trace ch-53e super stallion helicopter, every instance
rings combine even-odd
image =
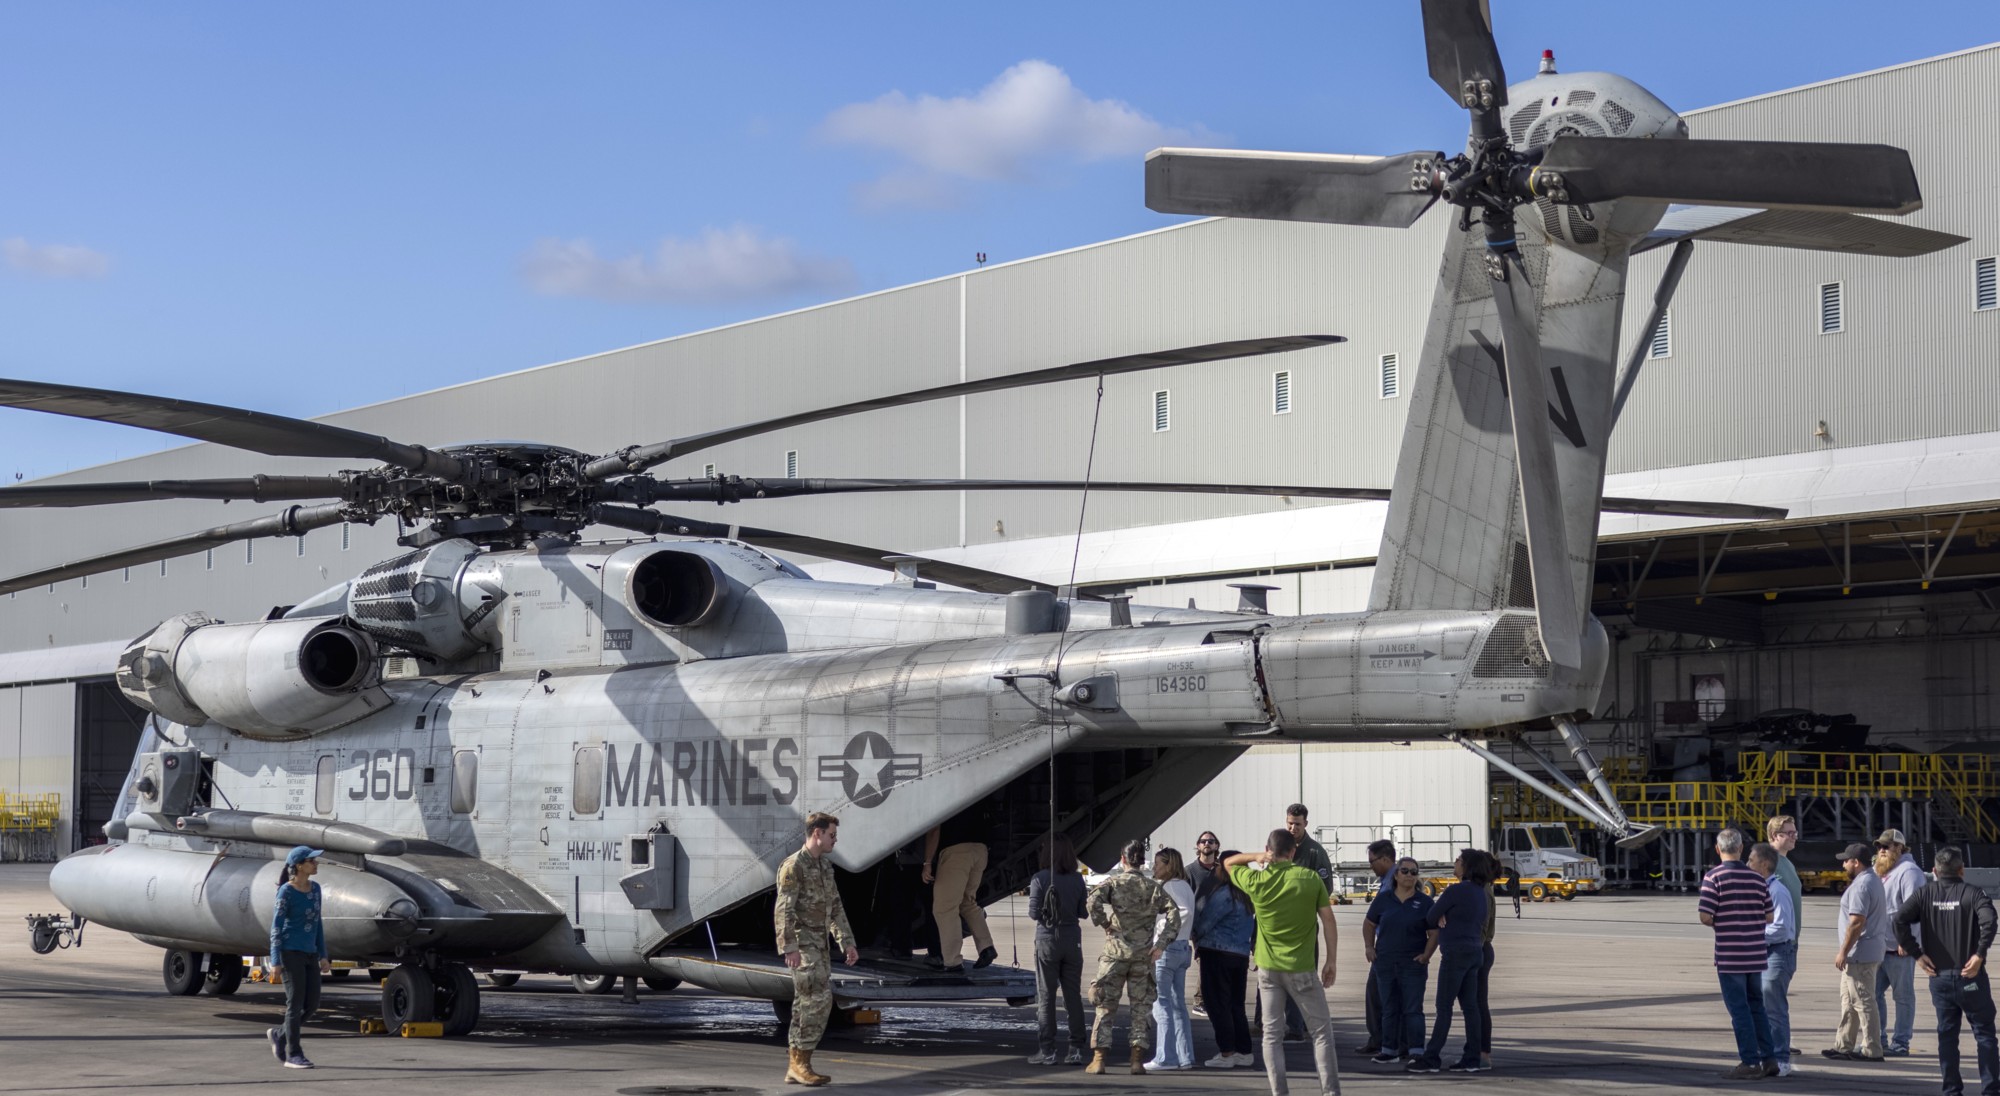
[[[977,803],[1010,837],[989,863],[981,893],[993,898],[1021,887],[1052,824],[1101,865],[1124,838],[1150,830],[1253,741],[1454,738],[1465,743],[1553,725],[1586,776],[1515,774],[1631,843],[1650,836],[1626,820],[1573,720],[1596,703],[1609,646],[1587,603],[1599,507],[1726,517],[1774,517],[1761,508],[1601,499],[1624,271],[1632,251],[1701,235],[1746,242],[1918,255],[1959,238],[1852,215],[1912,212],[1921,202],[1907,154],[1885,146],[1692,140],[1667,106],[1616,75],[1544,73],[1509,89],[1480,0],[1427,0],[1423,7],[1432,75],[1473,119],[1467,152],[1372,159],[1163,149],[1148,160],[1147,203],[1160,210],[1404,227],[1439,199],[1463,211],[1441,271],[1368,611],[1301,617],[1131,607],[957,564],[890,556],[906,580],[882,587],[815,581],[771,551],[881,565],[881,549],[665,515],[651,505],[849,491],[1080,487],[1028,481],[654,479],[647,469],[722,441],[918,400],[1314,346],[1336,336],[1273,338],[1092,362],[853,403],[600,455],[514,442],[429,449],[343,429],[212,405],[32,382],[0,382],[0,404],[151,428],[267,454],[378,460],[382,467],[340,475],[8,488],[0,505],[87,505],[161,498],[334,500],[2,581],[2,593],[249,539],[385,517],[422,525],[400,555],[265,622],[221,623],[191,612],[140,636],[118,660],[118,687],[155,715],[163,746],[138,758],[134,810],[97,846],[59,862],[50,886],[74,912],[162,947],[173,991],[234,988],[241,955],[264,950],[279,856],[296,842],[324,847],[329,946],[335,957],[398,963],[382,986],[385,1022],[435,1019],[463,1034],[478,1017],[476,967],[673,979],[786,1002],[792,987],[771,949],[770,889],[810,810],[847,815],[836,861],[859,937],[924,912],[891,888],[895,850]],[[834,983],[841,1003],[1028,995],[1028,983],[1004,968],[945,974],[873,957]],[[1092,489],[1247,491],[1308,497],[1382,497],[1373,489],[1098,483]],[[687,539],[582,546],[591,525]],[[1669,200],[1754,208],[1762,213],[1701,213],[1661,222]]]

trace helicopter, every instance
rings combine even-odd
[[[457,1036],[478,1024],[478,969],[654,979],[788,1002],[793,984],[772,948],[771,888],[813,810],[849,820],[833,858],[858,938],[893,941],[834,980],[836,1004],[1031,997],[1033,983],[1008,967],[934,972],[895,953],[924,910],[897,889],[898,851],[965,811],[987,812],[1009,835],[980,882],[985,902],[1020,889],[1049,835],[1068,835],[1086,863],[1107,863],[1255,742],[1452,738],[1632,845],[1658,835],[1627,820],[1576,722],[1596,705],[1610,650],[1587,599],[1600,508],[1768,519],[1770,508],[1602,498],[1607,439],[1636,367],[1615,368],[1625,267],[1633,252],[1672,242],[1680,263],[1694,239],[1838,248],[1869,225],[1883,254],[1924,254],[1959,238],[1859,216],[1913,212],[1922,202],[1908,154],[1888,146],[1692,140],[1675,112],[1622,76],[1544,72],[1510,89],[1480,0],[1425,0],[1422,13],[1432,76],[1471,116],[1467,151],[1372,158],[1163,148],[1146,159],[1146,203],[1157,211],[1405,227],[1439,202],[1455,207],[1460,226],[1444,257],[1367,611],[1299,616],[1144,607],[969,566],[790,532],[676,516],[654,507],[861,491],[1061,489],[1237,492],[1380,499],[1381,488],[1016,480],[653,478],[651,468],[723,442],[914,402],[1326,346],[1339,335],[1279,336],[1129,355],[883,396],[596,454],[526,441],[429,446],[237,408],[43,382],[0,381],[0,405],[138,426],[264,454],[377,462],[337,474],[0,488],[0,506],[81,506],[170,498],[295,502],[272,514],[0,580],[1,593],[256,539],[392,518],[407,551],[262,621],[222,622],[191,611],[140,635],[117,659],[116,686],[154,717],[134,770],[131,812],[51,871],[50,888],[72,912],[160,947],[170,993],[233,990],[244,954],[263,951],[282,855],[296,843],[322,848],[328,946],[334,957],[394,964],[381,989],[385,1025],[435,1021]],[[896,581],[875,586],[813,580],[788,554],[892,568]],[[1558,731],[1584,780],[1519,738],[1529,728]],[[1545,771],[1545,780],[1490,752],[1490,739],[1513,738]],[[624,543],[585,543],[593,527],[639,535]]]

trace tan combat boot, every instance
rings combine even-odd
[[[813,1072],[811,1064],[811,1051],[794,1048],[789,1048],[789,1064],[785,1079],[788,1084],[796,1083],[809,1087],[815,1087],[829,1084],[831,1077]]]
[[[1085,1069],[1085,1073],[1100,1075],[1106,1072],[1105,1051],[1101,1047],[1093,1050],[1093,1057]]]
[[[1147,1073],[1144,1063],[1148,1053],[1147,1049],[1135,1046],[1131,1048],[1130,1071],[1132,1075],[1143,1075]]]

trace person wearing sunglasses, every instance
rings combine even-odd
[[[1372,1060],[1383,1065],[1406,1060],[1421,1044],[1424,1036],[1422,1004],[1428,980],[1429,962],[1437,947],[1438,930],[1427,924],[1433,901],[1420,887],[1420,869],[1414,858],[1399,859],[1389,877],[1392,889],[1375,897],[1361,926],[1365,952],[1370,965],[1369,987],[1376,1000],[1372,1003],[1380,1019],[1380,1043]]]

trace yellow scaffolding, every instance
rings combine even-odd
[[[1616,777],[1637,775],[1629,765],[1612,774],[1614,791],[1633,822],[1675,829],[1712,830],[1738,824],[1756,833],[1783,802],[1796,798],[1834,798],[1929,801],[1957,813],[1977,841],[2000,842],[2000,830],[1984,805],[2000,795],[2000,762],[1986,754],[1835,753],[1784,750],[1768,752],[1744,751],[1739,757],[1741,779],[1733,782],[1644,782]],[[1505,823],[1560,822],[1591,825],[1523,784],[1502,784],[1492,790],[1492,811],[1495,828]]]
[[[53,861],[56,856],[55,834],[61,811],[61,793],[12,794],[0,792],[0,861]]]

